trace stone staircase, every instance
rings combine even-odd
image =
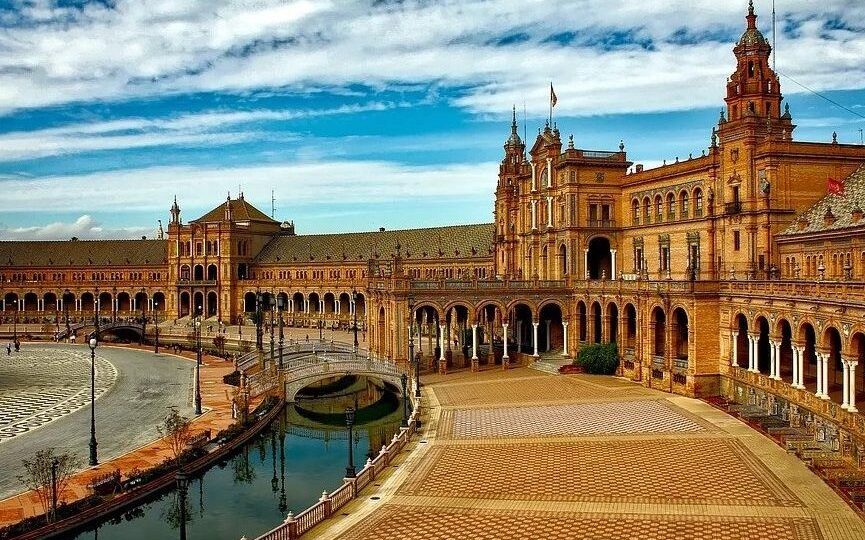
[[[572,363],[573,359],[562,356],[562,349],[554,350],[540,354],[540,358],[529,366],[533,369],[547,373],[555,374],[559,374],[559,368],[564,365],[568,365]]]

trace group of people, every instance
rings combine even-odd
[[[11,356],[12,351],[14,346],[15,353],[20,351],[20,342],[17,338],[12,341],[8,343],[7,344],[7,356]]]

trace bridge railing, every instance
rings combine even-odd
[[[290,512],[284,522],[255,540],[294,540],[299,538],[314,527],[327,519],[358,496],[363,489],[375,480],[381,473],[387,469],[391,461],[406,445],[410,439],[417,431],[419,414],[418,403],[415,402],[414,408],[409,418],[408,427],[402,427],[387,446],[383,446],[376,458],[367,462],[355,478],[344,478],[342,485],[330,493],[324,492],[319,500],[296,516]]]

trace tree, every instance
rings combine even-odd
[[[180,467],[180,458],[192,436],[190,429],[190,420],[179,413],[176,407],[170,407],[168,413],[165,417],[161,425],[157,428],[161,436],[166,437],[178,468]]]
[[[37,451],[32,460],[22,459],[24,474],[17,476],[18,480],[29,489],[35,492],[46,516],[46,521],[50,523],[56,519],[54,512],[55,505],[51,502],[59,503],[63,498],[63,494],[73,473],[82,467],[82,463],[79,458],[67,452],[57,453],[53,447]],[[56,502],[54,498],[56,493]]]

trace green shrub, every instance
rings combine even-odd
[[[593,344],[582,347],[579,351],[575,364],[580,366],[584,369],[585,373],[610,375],[615,373],[617,369],[619,361],[616,344],[614,343],[606,344]]]

